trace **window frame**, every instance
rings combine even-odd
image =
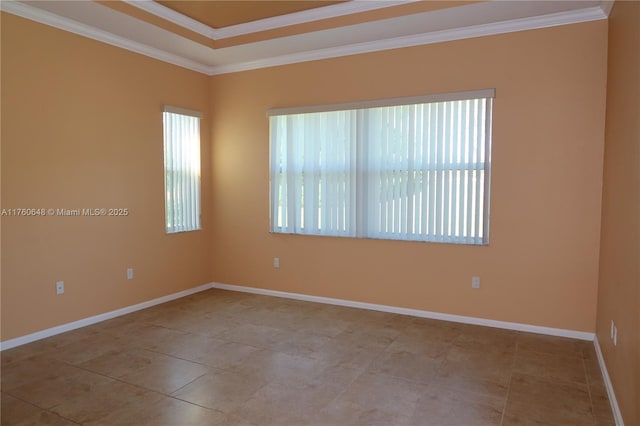
[[[165,233],[169,235],[202,230],[201,215],[202,200],[201,185],[201,122],[203,114],[198,111],[164,104],[162,114],[163,136],[163,154],[164,200],[165,207],[164,215]],[[196,119],[188,125],[195,125],[197,133],[194,137],[195,140],[174,142],[168,140],[169,134],[168,113],[175,118]],[[180,202],[170,200],[170,194],[174,195],[178,194],[187,198]],[[172,191],[169,187],[170,179],[174,185],[178,184],[182,187],[180,191]],[[177,210],[184,212],[180,223],[176,223],[175,216]],[[168,150],[172,150],[174,154],[170,159],[167,155]],[[185,137],[188,130],[181,129],[183,133],[178,136]],[[169,178],[170,173],[182,176]],[[188,124],[180,123],[184,126]]]

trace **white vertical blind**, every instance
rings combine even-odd
[[[435,241],[480,244],[485,243],[484,174],[489,165],[485,162],[487,121],[485,117],[490,103],[488,99],[467,100],[369,109],[369,127],[367,140],[363,142],[369,147],[367,188],[369,195],[366,205],[362,206],[370,217],[367,232],[363,236],[378,238]]]
[[[271,113],[271,229],[276,232],[478,244],[488,244],[491,132],[491,112],[493,91],[481,91],[482,97],[466,97],[453,93],[450,101],[443,95],[437,95],[437,101],[404,105],[395,98],[393,106],[379,106],[341,111],[331,106],[332,111],[291,114]]]
[[[355,159],[355,141],[352,127],[355,120],[353,111],[339,111],[335,112],[303,114],[271,117],[271,192],[273,196],[271,207],[272,227],[275,232],[345,236],[354,235],[351,199],[355,181],[351,173]]]
[[[163,114],[164,136],[165,195],[165,210],[166,232],[171,233],[188,231],[200,229],[200,117],[193,114],[199,114],[188,110],[166,107]]]

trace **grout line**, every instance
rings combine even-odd
[[[587,385],[587,391],[589,396],[591,413],[593,418],[595,419],[595,413],[594,402],[591,389],[591,382],[589,378],[589,375],[587,371],[586,364],[584,359],[584,355],[583,353],[582,362],[583,369],[585,376],[585,381]]]
[[[3,393],[26,404],[36,408],[42,411],[47,412],[54,416],[61,418],[70,422],[74,424],[81,425],[82,424],[71,419],[54,412],[50,410],[60,405],[61,404],[57,404],[48,408],[44,408],[34,403],[16,395],[11,393],[11,391],[4,391],[3,389],[2,393]]]
[[[71,364],[63,361],[64,363],[68,365],[90,373],[94,374],[116,381],[146,391],[161,395],[170,396],[166,394],[157,390],[148,388],[135,383],[129,382],[117,377],[111,376],[107,374],[92,370],[82,366],[78,365]]]
[[[504,401],[503,408],[500,421],[500,426],[502,426],[504,422],[508,402],[511,388],[515,366],[516,361],[518,356],[519,349],[518,338],[521,334],[519,331],[516,336],[515,349],[513,357],[512,364],[510,369],[509,382],[508,380],[507,390]]]
[[[202,405],[171,395],[165,395],[166,397],[195,406],[208,410],[217,412],[225,416],[228,414],[220,410]]]
[[[174,394],[187,386],[188,386],[206,375],[207,375],[207,373],[203,373],[203,374],[197,377],[180,387],[167,394],[166,395],[173,398],[180,399],[180,398],[175,397]],[[195,405],[200,405],[198,404],[192,403]],[[190,401],[186,401],[184,402],[188,402]],[[209,407],[204,407],[207,408]]]

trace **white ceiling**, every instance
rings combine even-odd
[[[546,1],[527,0],[482,2],[393,18],[227,47],[214,49],[92,1],[24,1],[2,0],[0,8],[4,11],[210,75],[402,47],[590,21],[607,18],[612,2],[597,0]],[[188,18],[149,0],[127,2],[208,37],[212,40],[336,16],[398,4],[398,1],[376,2],[358,0],[216,30]]]

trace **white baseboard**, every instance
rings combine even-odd
[[[593,341],[598,361],[603,377],[605,385],[611,406],[614,417],[615,422],[617,426],[624,426],[622,415],[614,392],[612,383],[609,376],[601,349],[596,335]]]
[[[554,328],[518,323],[493,320],[481,318],[456,315],[420,310],[368,303],[294,293],[218,283],[211,283],[213,288],[293,299],[328,304],[372,310],[412,316],[426,318],[506,329],[520,331],[592,341],[596,334],[587,332]]]
[[[213,288],[300,300],[341,306],[358,308],[419,317],[498,328],[571,338],[582,340],[593,341],[595,336],[593,333],[531,325],[527,324],[501,321],[421,310],[405,308],[340,299],[309,295],[218,283],[210,283],[141,303],[54,327],[9,340],[0,343],[0,351],[8,349],[113,318]]]
[[[79,328],[117,317],[160,304],[183,297],[212,288],[212,284],[209,283],[182,291],[137,304],[83,319],[26,335],[5,341],[0,342],[0,351],[12,348]]]

